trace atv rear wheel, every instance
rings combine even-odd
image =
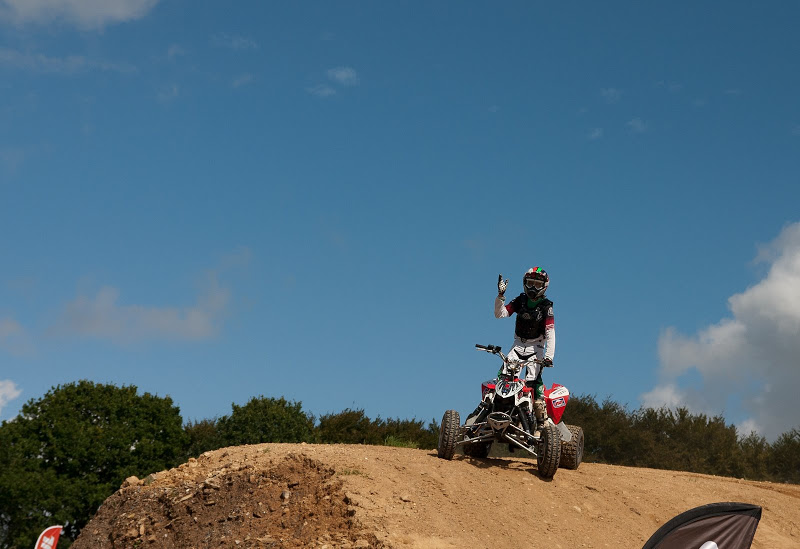
[[[570,425],[566,425],[572,436],[570,442],[561,442],[561,449],[560,467],[573,470],[576,470],[582,462],[584,446],[584,434],[581,426]]]
[[[475,443],[470,443],[464,444],[463,449],[464,454],[470,457],[479,458],[485,458],[488,456],[491,446],[492,442],[477,442]]]
[[[561,453],[561,440],[559,431],[553,423],[548,421],[541,430],[541,438],[537,450],[537,466],[540,477],[548,479],[553,477],[558,469]]]
[[[444,414],[441,422],[438,445],[438,457],[449,460],[453,458],[457,441],[458,432],[460,425],[460,417],[458,412],[454,410],[447,410]]]

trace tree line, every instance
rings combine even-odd
[[[437,447],[439,426],[435,419],[427,423],[420,420],[369,418],[362,409],[349,409],[316,417],[302,410],[302,404],[281,398],[253,397],[244,405],[233,404],[231,414],[218,418],[185,422],[171,398],[138,393],[136,386],[120,387],[82,381],[54,387],[42,397],[25,403],[17,417],[0,425],[0,549],[30,548],[43,528],[56,523],[65,526],[59,547],[67,548],[103,502],[128,476],[143,476],[174,467],[204,452],[227,446],[273,442],[346,443],[433,449]],[[585,461],[632,466],[679,470],[761,480],[800,483],[800,431],[794,428],[771,444],[754,433],[742,436],[720,416],[708,417],[685,410],[649,409],[630,410],[608,399],[599,404],[593,396],[572,396],[564,420],[583,427],[585,434]]]
[[[348,443],[434,448],[438,440],[438,424],[413,420],[368,418],[362,410],[346,410],[316,417],[302,410],[301,402],[290,402],[283,398],[254,397],[244,405],[233,404],[231,414],[219,418],[185,422],[171,398],[138,393],[136,386],[117,386],[81,381],[54,387],[42,397],[26,402],[17,417],[0,425],[0,549],[32,548],[40,531],[53,524],[64,525],[58,549],[69,547],[106,498],[115,492],[126,478],[133,476],[144,478],[149,474],[174,467],[207,451],[229,446],[270,442]]]
[[[721,415],[710,417],[704,414],[693,414],[687,408],[667,409],[640,408],[632,411],[608,398],[600,404],[593,395],[571,396],[563,418],[567,423],[581,425],[585,434],[584,461],[636,467],[676,470],[748,479],[800,484],[800,428],[795,428],[783,434],[770,444],[764,437],[753,432],[745,434],[739,433],[734,425],[727,424]]]

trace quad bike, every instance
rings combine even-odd
[[[537,418],[534,411],[532,391],[519,376],[521,369],[543,363],[531,355],[512,360],[503,354],[499,346],[485,346],[477,344],[476,349],[500,356],[503,362],[497,378],[482,383],[482,401],[461,426],[458,411],[448,409],[442,418],[438,446],[438,457],[451,460],[457,447],[461,447],[465,456],[486,458],[493,442],[508,443],[510,451],[520,449],[536,457],[539,475],[543,478],[552,478],[559,467],[577,469],[582,460],[584,438],[582,429],[577,426],[568,426],[560,421],[569,398],[568,388],[555,383],[544,391],[547,418]]]

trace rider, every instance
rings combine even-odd
[[[540,267],[533,267],[523,275],[523,286],[524,292],[505,305],[505,292],[508,282],[500,275],[498,279],[498,294],[495,300],[494,312],[496,318],[505,318],[517,313],[513,349],[508,354],[508,358],[525,359],[535,354],[536,358],[543,362],[532,369],[528,367],[526,373],[526,385],[534,391],[534,413],[539,424],[548,418],[543,395],[543,384],[541,376],[541,366],[552,366],[555,348],[555,330],[553,308],[553,302],[544,296],[549,284],[548,274]],[[533,436],[538,438],[541,434],[537,429]]]

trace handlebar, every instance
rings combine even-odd
[[[485,345],[477,344],[474,346],[478,349],[494,354],[499,354],[505,363],[510,363],[508,357],[502,353],[501,346],[491,345]],[[530,363],[529,362],[537,364],[544,364],[545,367],[552,367],[553,363],[545,364],[544,360],[533,357],[523,361],[522,360],[514,361],[520,364]]]
[[[478,344],[476,344],[475,347],[481,350],[483,350],[492,353],[497,353],[501,352],[501,346],[490,345],[486,346]]]

